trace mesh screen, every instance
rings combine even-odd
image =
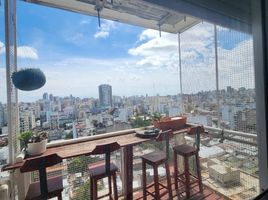
[[[214,24],[202,23],[181,34],[182,42],[181,49],[182,53],[182,57],[196,51],[198,55],[182,61],[183,102],[186,114],[188,115],[188,121],[201,124],[212,127],[218,127],[221,129],[208,129],[207,131],[210,137],[201,136],[201,147],[200,154],[202,166],[202,176],[205,184],[222,194],[231,199],[250,199],[257,195],[259,191],[258,172],[258,149],[256,143],[256,108],[254,78],[253,49],[252,36],[239,32],[221,27],[216,27],[216,33],[214,31]],[[215,41],[215,33],[217,37],[218,71],[218,92],[216,85]],[[207,36],[206,42],[200,42],[200,40],[194,40],[193,34],[200,34],[200,38]],[[244,137],[242,133],[249,133],[254,134],[253,137]],[[228,130],[238,131],[239,135],[233,132],[228,132]]]
[[[181,34],[182,88],[183,97],[181,103],[183,107],[183,111],[188,118],[188,122],[199,123],[211,128],[206,128],[207,135],[201,135],[200,159],[202,170],[202,178],[205,186],[217,192],[220,196],[232,199],[251,199],[259,193],[257,149],[256,136],[244,137],[243,133],[256,134],[256,120],[252,39],[249,35],[217,26],[218,79],[216,79],[214,29],[214,25],[207,23],[201,23]],[[63,194],[64,199],[90,199],[90,182],[88,174],[88,168],[99,164],[104,161],[102,156],[81,156],[65,160],[62,164],[49,169],[49,176],[63,175],[65,188]],[[142,186],[142,173],[141,156],[154,151],[165,151],[165,144],[153,141],[134,146],[133,175],[133,186],[136,196],[140,197]],[[146,97],[145,101],[153,111],[163,115],[170,114],[164,109],[160,109],[158,104],[163,104],[167,102],[178,105],[179,98],[165,97],[157,95],[156,97]],[[172,147],[186,142],[193,145],[197,142],[195,137],[190,137],[183,134],[171,139],[169,163],[172,177],[174,173],[174,167]],[[151,122],[143,116],[137,117],[138,110],[141,100],[133,101],[133,105],[136,109],[128,119],[133,128],[148,126]],[[108,192],[108,179],[98,181],[98,195],[100,196]],[[122,171],[122,155],[120,151],[112,154],[112,160]],[[158,168],[161,182],[166,183],[166,171],[163,165]],[[148,184],[153,182],[153,169],[148,165],[146,171]],[[119,194],[123,194],[121,171],[117,175],[117,182]],[[190,167],[192,172],[196,175],[196,164],[194,159],[190,159]],[[179,169],[183,171],[183,159],[179,158]],[[216,80],[218,80],[218,96],[216,89]],[[220,129],[213,129],[217,127],[219,121]],[[232,133],[227,130],[240,131]],[[34,180],[39,179],[35,173]],[[122,129],[130,129],[129,125]],[[174,50],[173,55],[178,53]]]
[[[250,199],[258,194],[258,165],[257,158],[258,150],[256,146],[256,137],[246,137],[243,133],[256,134],[256,120],[252,40],[252,36],[217,26],[218,77],[216,79],[214,31],[214,25],[207,23],[200,23],[180,35],[181,40],[182,100],[178,95],[157,96],[158,91],[169,91],[170,87],[178,88],[177,57],[178,53],[177,46],[173,45],[167,59],[173,60],[162,66],[163,73],[171,73],[176,81],[168,83],[164,86],[159,83],[152,83],[155,96],[119,98],[118,105],[124,105],[125,121],[124,125],[108,126],[108,123],[113,116],[105,115],[101,125],[107,123],[107,128],[96,123],[96,130],[87,129],[87,125],[97,119],[84,110],[92,107],[90,99],[83,101],[71,97],[64,99],[48,97],[36,103],[36,111],[39,115],[42,122],[41,111],[51,110],[51,101],[56,105],[53,111],[58,111],[62,105],[77,107],[76,102],[84,105],[76,109],[78,113],[73,113],[72,121],[66,121],[62,124],[56,119],[56,125],[60,128],[65,128],[70,131],[63,137],[55,132],[51,132],[52,140],[56,140],[87,136],[125,129],[144,127],[151,124],[152,113],[156,112],[161,116],[173,116],[182,112],[188,117],[188,122],[199,123],[206,126],[207,135],[201,137],[200,157],[202,169],[202,178],[205,186],[230,199]],[[63,199],[85,200],[90,198],[90,188],[91,184],[88,173],[88,169],[104,162],[104,156],[80,156],[75,158],[65,159],[62,164],[48,168],[48,177],[62,175],[64,184]],[[141,193],[142,181],[141,156],[154,151],[165,151],[165,144],[153,141],[134,146],[133,175],[133,185],[135,193]],[[174,168],[172,147],[186,142],[192,145],[196,142],[196,138],[181,134],[171,140],[169,161],[172,177],[174,172]],[[117,175],[117,183],[119,195],[123,195],[122,176],[122,151],[112,153],[111,159],[120,169]],[[12,119],[13,122],[17,122],[16,90],[11,86]],[[98,196],[108,193],[108,179],[98,180]],[[161,181],[166,182],[166,170],[164,166],[160,166],[158,170]],[[148,166],[146,171],[148,183],[153,183],[153,172],[152,167]],[[16,70],[16,63],[14,59],[15,51],[11,48],[11,71]],[[195,174],[196,162],[191,158],[190,163],[191,170]],[[11,127],[14,139],[18,130],[16,125]],[[38,181],[38,172],[32,174],[32,181]],[[179,169],[183,171],[183,159],[179,158]],[[176,35],[168,35],[169,41],[175,41]],[[67,123],[77,123],[68,128]],[[157,42],[161,43],[161,38],[157,38]],[[239,135],[235,132],[230,132],[229,130],[238,131]],[[217,79],[219,87],[216,92]],[[156,80],[167,78],[163,76]],[[183,110],[179,109],[182,103]],[[76,118],[81,119],[74,122]],[[220,129],[212,129],[217,127]]]
[[[7,119],[8,124],[7,124],[8,142],[9,144],[8,149],[8,162],[14,163],[15,157],[20,150],[19,143],[17,137],[19,132],[18,111],[18,106],[17,91],[12,83],[11,78],[12,73],[17,70],[17,60],[16,37],[16,13],[15,15],[16,9],[16,1],[5,1],[5,27],[6,33],[5,37],[6,41],[6,53],[5,51],[6,57],[6,73],[7,95],[7,103],[4,107],[4,111],[2,110],[0,111],[6,113],[3,117]],[[10,173],[10,180],[11,178],[10,187],[10,198],[15,200],[16,193],[15,180],[14,173]],[[3,151],[4,155],[7,151]],[[3,148],[2,150],[6,147]]]

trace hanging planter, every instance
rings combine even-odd
[[[40,69],[36,68],[26,68],[28,69],[23,69],[16,72],[13,72],[12,77],[12,81],[16,88],[21,89],[19,90],[30,91],[35,90],[41,88],[46,82],[46,78],[44,74]]]

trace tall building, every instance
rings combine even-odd
[[[4,124],[5,120],[4,112],[4,108],[1,102],[0,103],[0,126],[1,128]]]
[[[34,128],[36,127],[35,121],[35,117],[33,113],[31,112],[20,112],[19,121],[20,119],[20,132],[30,131]]]
[[[43,95],[43,99],[46,100],[50,99],[48,97],[48,93],[44,93]]]
[[[50,94],[49,96],[49,100],[52,101],[53,101],[54,97],[53,98],[53,94]]]
[[[59,116],[58,112],[49,112],[47,113],[49,125],[51,130],[58,129],[59,129]]]
[[[108,106],[112,107],[112,87],[110,85],[106,84],[101,84],[103,85],[99,85],[99,94],[100,106],[106,107]]]

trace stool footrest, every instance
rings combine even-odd
[[[152,183],[148,185],[147,184],[146,189],[148,189],[154,186],[155,184],[156,183]],[[167,186],[164,185],[160,183],[157,183],[161,186],[163,187],[159,188],[159,190],[163,189],[163,188],[167,189]]]
[[[189,176],[195,179],[199,179],[198,178],[196,175],[189,173]],[[180,174],[177,176],[178,178],[183,177],[185,177],[185,173],[181,173],[183,174]]]
[[[155,191],[151,192],[146,190],[146,194],[147,193],[150,195],[155,198]],[[159,197],[160,197],[160,198],[168,193],[168,191],[163,191],[165,192],[161,193]],[[161,189],[164,189],[162,188],[158,190],[161,191]]]
[[[105,194],[101,196],[98,197],[98,199],[101,199],[105,197],[110,196],[110,194],[108,193],[106,194]],[[112,197],[111,197],[112,199],[114,198]],[[112,195],[111,194],[111,196],[112,196]]]
[[[189,182],[191,183],[189,183],[190,185],[195,183],[198,182],[198,178],[194,176],[191,175],[191,178],[194,180]],[[183,180],[182,178],[178,176],[177,181],[179,181],[183,183],[184,185],[186,183],[184,178]]]

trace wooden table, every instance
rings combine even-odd
[[[135,132],[126,134],[99,139],[88,141],[70,144],[65,144],[61,146],[53,147],[47,149],[46,152],[39,156],[32,157],[28,158],[26,157],[23,162],[5,166],[2,170],[4,171],[9,170],[20,169],[24,166],[25,162],[31,160],[33,161],[38,158],[43,157],[48,157],[55,154],[62,159],[66,159],[83,155],[90,155],[92,151],[98,144],[102,144],[116,142],[123,148],[124,154],[123,156],[124,164],[123,168],[124,172],[124,179],[123,181],[125,190],[125,199],[130,200],[134,199],[133,198],[133,146],[147,141],[154,140],[152,139],[146,139],[135,136]],[[185,127],[179,130],[173,132],[174,135],[187,132],[188,129],[195,126],[190,125],[186,125]],[[44,185],[46,183],[40,183],[40,185]]]

